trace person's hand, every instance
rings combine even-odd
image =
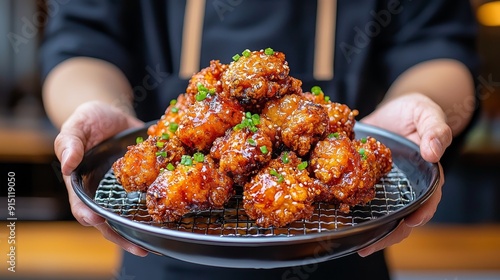
[[[452,138],[452,129],[447,125],[445,114],[441,108],[429,98],[422,94],[416,93],[402,96],[389,101],[380,106],[373,112],[361,120],[361,122],[383,128],[403,136],[419,145],[422,158],[427,161],[435,163],[439,161],[446,149],[451,144]],[[444,177],[441,165],[439,165],[440,173],[440,179],[438,187],[432,196],[416,211],[404,219],[396,229],[390,234],[376,243],[357,252],[361,256],[367,256],[375,252],[397,243],[408,237],[411,232],[412,228],[426,224],[433,216],[441,199]]]
[[[70,177],[71,172],[78,166],[82,159],[85,152],[102,141],[128,128],[142,126],[144,123],[120,110],[115,107],[101,102],[93,101],[81,104],[62,126],[60,132],[57,136],[54,143],[55,151],[56,155],[61,163],[61,169],[68,193],[72,213],[79,223],[85,226],[93,226],[97,228],[105,238],[117,244],[127,251],[139,256],[143,256],[147,255],[147,251],[129,242],[117,234],[106,224],[104,219],[96,214],[79,199],[73,190]]]

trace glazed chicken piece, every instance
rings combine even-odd
[[[234,193],[231,178],[218,171],[218,168],[210,156],[204,156],[196,153],[193,157],[184,155],[182,162],[176,165],[175,169],[162,171],[148,189],[146,195],[146,204],[150,215],[155,222],[178,221],[184,214],[194,211],[222,208],[227,201],[231,198]]]
[[[317,87],[313,87],[312,92],[305,92],[301,95],[306,99],[320,105],[325,108],[328,114],[329,119],[328,123],[327,134],[334,133],[345,133],[352,141],[355,136],[354,130],[354,126],[356,121],[355,118],[359,113],[357,110],[351,110],[347,105],[330,101],[330,99],[325,96],[321,88]]]
[[[301,92],[301,81],[289,76],[290,69],[283,53],[269,50],[264,51],[244,52],[242,56],[229,64],[228,68],[223,74],[221,80],[222,81],[223,93],[226,97],[236,99],[248,110],[254,112],[260,112],[261,108],[267,100],[280,97],[286,94],[297,93]]]
[[[179,123],[176,133],[179,138],[185,145],[198,151],[209,151],[215,139],[224,135],[227,130],[240,123],[244,115],[242,108],[236,101],[223,98],[218,95],[209,95],[202,100],[197,101],[187,109]]]
[[[165,111],[164,115],[154,124],[149,127],[147,132],[149,136],[166,137],[173,137],[177,128],[178,124],[183,117],[185,112],[188,107],[192,105],[195,101],[194,96],[189,95],[185,94],[180,94],[177,99],[171,100],[170,104]]]
[[[253,114],[248,113],[240,125],[228,130],[224,136],[216,139],[211,149],[210,154],[213,158],[219,160],[219,170],[232,177],[237,185],[242,186],[248,181],[250,176],[254,174],[260,168],[265,165],[271,160],[275,131],[270,127],[270,123],[265,119],[260,118],[257,114]]]
[[[314,208],[313,206],[314,198],[319,194],[319,190],[313,180],[309,176],[306,166],[306,162],[302,162],[293,152],[283,152],[279,157],[270,161],[269,165],[261,169],[244,187],[243,199],[245,212],[252,219],[254,219],[257,225],[265,227],[273,226],[278,227],[284,226],[294,221],[302,219],[308,219],[312,216]]]
[[[187,87],[186,92],[187,95],[193,98],[199,93],[200,89],[204,90],[205,89],[209,91],[220,93],[222,90],[222,83],[220,82],[222,75],[227,69],[228,65],[224,64],[221,64],[219,60],[210,60],[210,65],[192,76]]]
[[[155,180],[160,170],[166,163],[166,158],[161,155],[160,151],[161,149],[157,146],[158,138],[156,137],[148,137],[145,141],[129,146],[127,151],[124,156],[115,161],[112,166],[116,179],[123,187],[127,192],[140,191],[146,191],[147,187]]]
[[[328,125],[328,115],[326,111],[322,106],[307,100],[300,95],[293,94],[287,95],[282,98],[270,101],[266,105],[262,112],[263,118],[267,119],[276,126],[278,133],[278,139],[285,145],[300,156],[308,154],[310,150],[326,133]]]
[[[361,156],[362,160],[362,177],[366,185],[375,185],[382,177],[386,175],[391,171],[392,167],[392,157],[391,150],[381,143],[371,136],[353,141],[354,146]]]
[[[334,136],[331,135],[324,140],[319,142],[311,153],[310,160],[310,169],[314,176],[320,182],[321,190],[321,194],[315,199],[319,201],[338,204],[341,212],[349,212],[350,207],[359,204],[365,204],[374,198],[375,194],[375,189],[373,184],[366,184],[363,178],[362,165],[362,158],[352,141],[345,135],[340,133]]]

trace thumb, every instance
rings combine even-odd
[[[431,106],[421,108],[421,112],[417,112],[416,129],[421,138],[420,143],[421,156],[427,161],[432,162],[438,162],[444,153],[446,149],[452,142],[452,131],[446,122],[446,118],[443,111],[436,105],[436,109]]]

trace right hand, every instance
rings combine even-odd
[[[147,256],[147,251],[131,243],[120,236],[110,228],[102,217],[98,215],[85,205],[78,197],[72,189],[70,176],[71,172],[79,165],[83,158],[84,153],[99,143],[123,130],[130,128],[144,126],[143,122],[111,105],[102,102],[94,101],[84,103],[78,107],[62,126],[60,132],[57,136],[54,143],[55,151],[56,155],[61,163],[61,169],[68,193],[72,213],[79,223],[85,226],[93,226],[97,228],[105,238],[115,243],[130,253],[140,256]]]

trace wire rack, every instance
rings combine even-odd
[[[159,223],[153,222],[147,211],[145,193],[137,192],[127,193],[117,181],[111,169],[106,173],[99,185],[94,199],[96,203],[107,210],[134,221],[147,224],[152,226],[185,232],[190,232],[207,235],[224,236],[291,236],[304,235],[327,231],[332,231],[347,227],[353,227],[361,223],[387,215],[404,207],[415,200],[415,192],[404,173],[394,165],[392,171],[380,180],[375,186],[376,196],[369,204],[352,207],[349,213],[340,212],[335,205],[323,203],[316,203],[313,215],[309,220],[297,220],[285,227],[258,227],[246,214],[243,208],[242,194],[235,194],[226,205],[224,209],[216,209],[194,212],[184,215],[181,220],[174,222],[167,222]]]

